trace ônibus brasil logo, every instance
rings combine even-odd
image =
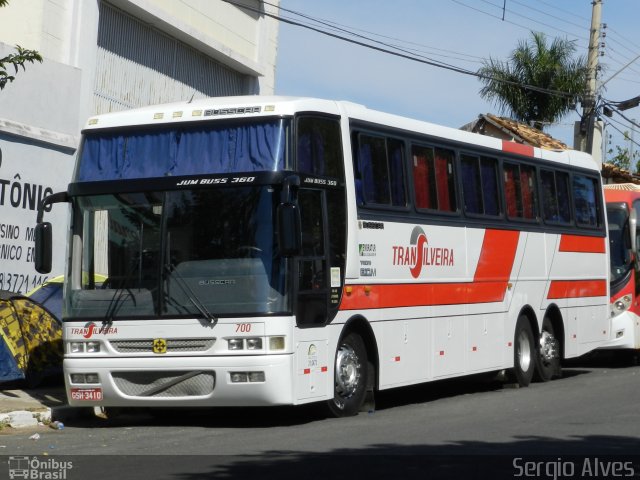
[[[393,265],[406,265],[410,267],[410,273],[414,278],[418,278],[422,270],[423,266],[454,266],[454,253],[453,249],[444,247],[430,247],[426,235],[421,227],[415,226],[411,234],[409,246],[393,246]]]
[[[89,322],[82,328],[76,328],[78,327],[71,328],[71,334],[76,335],[82,335],[86,339],[90,339],[93,335],[102,334],[117,334],[117,327],[107,326],[98,327],[94,322]]]

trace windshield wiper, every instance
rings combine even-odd
[[[189,300],[203,316],[212,326],[217,326],[218,318],[212,314],[200,300],[190,287],[186,281],[177,270],[173,264],[165,264],[165,269],[168,275],[174,277],[178,285],[183,291]]]

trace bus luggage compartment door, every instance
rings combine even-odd
[[[304,402],[313,399],[326,398],[328,387],[328,377],[333,374],[332,366],[333,362],[329,361],[327,340],[319,340],[317,341],[310,341],[300,342],[297,347],[296,354],[295,390],[296,394],[296,399]]]

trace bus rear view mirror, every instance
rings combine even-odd
[[[278,212],[278,222],[279,244],[280,251],[283,256],[288,257],[294,256],[299,254],[301,250],[301,221],[299,208],[296,204],[290,203],[284,203],[280,205]]]
[[[46,274],[51,272],[52,264],[52,227],[50,222],[39,222],[35,228],[35,268],[38,273]]]

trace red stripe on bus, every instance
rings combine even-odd
[[[605,296],[607,295],[607,282],[604,280],[581,280],[577,281],[571,280],[557,280],[551,282],[547,298],[552,299],[577,298]]]
[[[519,239],[519,231],[491,230],[487,230],[486,229],[481,252],[474,278],[474,283],[479,282],[490,281],[507,282],[511,272]]]
[[[518,143],[510,141],[502,140],[502,151],[508,152],[515,153],[532,157],[534,156],[534,148],[531,146]]]
[[[351,291],[343,293],[340,309],[345,310],[445,305],[489,303],[503,301],[516,253],[520,232],[514,231],[486,230],[480,255],[473,282],[447,283],[418,283],[363,285],[353,285],[346,287]]]
[[[605,253],[605,237],[595,237],[572,235],[561,235],[559,250],[561,252],[595,253]]]

